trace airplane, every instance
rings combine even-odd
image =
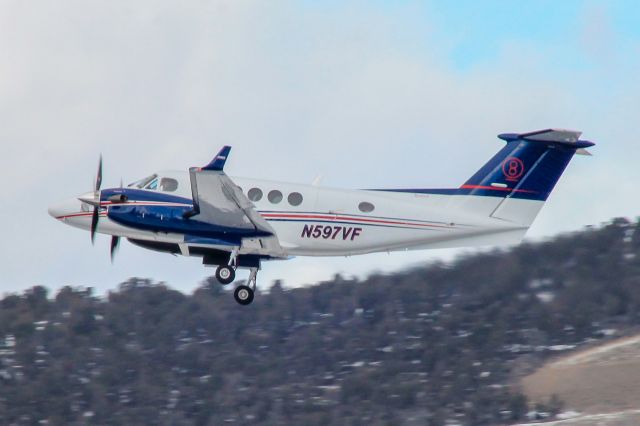
[[[232,147],[224,146],[208,165],[183,171],[158,172],[125,186],[102,189],[102,156],[100,161],[93,191],[49,207],[49,214],[63,223],[89,231],[93,243],[96,233],[111,235],[111,260],[122,237],[142,248],[179,255],[201,257],[204,266],[216,266],[216,279],[224,285],[234,282],[237,268],[249,268],[249,280],[235,288],[234,297],[241,306],[253,302],[258,272],[263,261],[288,259],[297,256],[349,256],[369,253],[517,243],[521,241],[574,154],[591,155],[586,149],[596,144],[580,139],[581,132],[561,129],[547,129],[526,133],[505,133],[497,136],[507,143],[458,189],[342,189],[255,179],[231,178],[223,171]],[[393,168],[392,158],[385,158],[376,167]]]

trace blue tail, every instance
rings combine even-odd
[[[467,181],[460,187],[469,195],[474,195],[516,198],[545,201],[553,189],[572,157],[577,153],[586,153],[585,148],[596,145],[590,141],[579,140],[580,132],[561,130],[548,129],[539,131],[521,134],[502,134],[497,137],[506,141],[507,145],[502,149]]]

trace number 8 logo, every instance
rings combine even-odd
[[[524,166],[523,162],[518,158],[514,157],[510,157],[505,159],[502,165],[502,170],[507,180],[512,181],[517,181],[523,175],[524,171]]]

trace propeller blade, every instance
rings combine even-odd
[[[99,160],[98,170],[96,178],[95,187],[94,189],[96,193],[100,190],[102,182],[102,165],[103,161],[102,159],[102,155],[101,153]]]
[[[119,246],[120,238],[121,237],[116,236],[112,236],[110,250],[111,261],[113,264],[114,257],[117,250]]]
[[[95,235],[99,219],[99,207],[94,207],[92,217],[90,233],[91,235],[91,241],[93,245],[95,239]]]
[[[94,195],[93,200],[81,200],[89,203],[90,204],[94,205],[93,211],[90,231],[92,244],[94,244],[97,227],[99,221],[100,209],[100,190],[102,182],[102,173],[103,163],[102,154],[100,154],[98,168],[95,182],[94,191]]]

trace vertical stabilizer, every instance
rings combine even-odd
[[[493,197],[493,203],[476,200],[464,204],[472,210],[474,204],[485,207],[483,212],[471,212],[475,213],[487,213],[492,217],[522,225],[529,226],[550,194],[572,157],[577,153],[581,154],[586,153],[585,148],[593,146],[592,142],[580,140],[580,132],[565,130],[548,129],[534,132],[519,134],[502,134],[498,136],[508,143],[460,188],[469,196]]]

